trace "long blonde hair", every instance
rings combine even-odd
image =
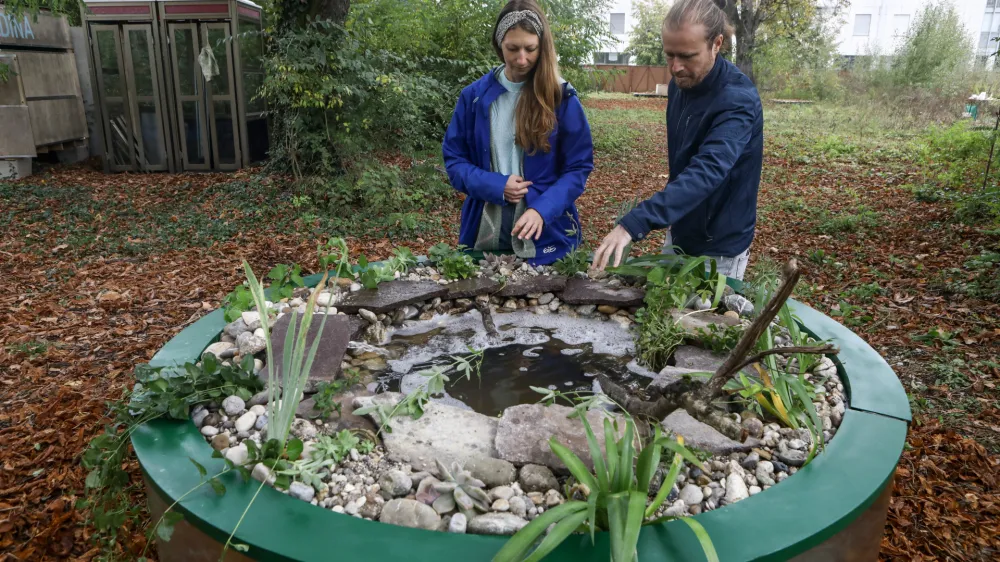
[[[530,10],[537,15],[542,25],[542,31],[539,43],[539,57],[524,86],[515,113],[515,141],[527,154],[532,155],[538,151],[549,152],[551,148],[548,138],[556,126],[556,110],[562,99],[562,91],[555,48],[550,26],[545,15],[535,0],[512,0],[500,11],[491,36],[495,38],[497,29],[504,16],[513,11]],[[531,33],[536,32],[528,21],[523,21],[515,26]],[[504,60],[502,46],[494,39],[494,48],[501,60]]]

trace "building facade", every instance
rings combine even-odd
[[[916,17],[932,0],[852,0],[848,8],[834,24],[838,27],[837,39],[840,54],[850,60],[854,57],[874,53],[891,54]],[[1000,43],[995,39],[1000,38],[1000,0],[950,0],[957,9],[975,48],[978,62],[987,62],[1000,47]],[[615,40],[607,44],[603,50],[594,55],[594,64],[628,64],[628,35],[634,25],[633,0],[612,0],[606,19]]]

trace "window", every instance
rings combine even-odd
[[[894,36],[905,36],[909,28],[910,18],[910,14],[895,14],[893,21]]]
[[[871,20],[872,18],[871,14],[857,14],[855,21],[853,35],[856,36],[864,36],[866,37],[870,35]]]
[[[629,53],[613,52],[596,52],[594,55],[594,64],[599,65],[605,65],[609,64],[614,65],[628,65],[630,57]]]
[[[610,16],[610,30],[613,35],[625,35],[625,13],[612,13]]]

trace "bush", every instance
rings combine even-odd
[[[904,40],[896,51],[892,67],[893,77],[898,85],[907,86],[916,85],[946,87],[956,72],[960,73],[967,72],[972,53],[972,45],[958,11],[953,4],[938,2],[927,6],[917,17],[906,33]]]

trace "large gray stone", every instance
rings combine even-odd
[[[567,447],[592,468],[592,462],[584,428],[580,419],[567,417],[573,410],[567,407],[558,405],[547,406],[540,404],[525,404],[510,407],[504,410],[500,419],[496,435],[496,450],[500,457],[515,464],[538,464],[562,471],[566,470],[565,466],[551,450],[549,443],[550,438],[554,437],[563,445]],[[606,413],[591,410],[587,415],[587,419],[594,432],[600,447],[604,448],[603,421]],[[619,419],[618,427],[624,429],[624,422]]]
[[[733,318],[709,312],[694,312],[687,310],[672,310],[671,314],[675,321],[689,334],[694,337],[699,336],[701,332],[708,332],[714,324],[722,327],[741,326],[741,321],[737,318]]]
[[[478,457],[470,460],[465,463],[464,468],[470,472],[472,476],[482,481],[490,488],[509,485],[514,482],[517,472],[515,466],[509,462],[498,458]]]
[[[423,416],[415,420],[405,415],[394,416],[388,423],[391,432],[381,434],[389,459],[410,464],[417,471],[437,472],[435,460],[439,460],[447,466],[454,462],[464,466],[477,459],[498,458],[494,445],[498,420],[478,413],[433,402],[425,404]],[[374,403],[382,405],[390,411],[404,395],[397,393],[384,393],[371,397],[360,397],[354,400],[355,408],[366,407]]]
[[[683,436],[686,445],[713,453],[723,455],[738,451],[745,451],[751,449],[750,445],[745,445],[731,439],[710,426],[695,419],[683,409],[678,409],[665,418],[661,424],[664,430],[670,434]]]
[[[682,394],[703,383],[708,378],[702,377],[684,376],[699,373],[703,373],[706,371],[694,369],[689,369],[671,366],[668,366],[663,368],[647,386],[647,392],[652,396],[658,397],[665,394],[672,395]]]
[[[314,315],[306,339],[306,353],[308,353],[315,341],[321,325],[323,329],[309,376],[309,381],[313,387],[321,382],[331,382],[337,377],[351,336],[349,318],[344,315],[327,315],[325,324],[322,323],[324,315]],[[272,349],[275,362],[279,365],[283,364],[285,349],[285,340],[293,315],[287,314],[277,320],[272,330]],[[268,380],[271,366],[268,365],[258,373],[263,380]],[[301,316],[296,314],[296,333],[300,327]]]
[[[475,517],[468,521],[467,532],[476,534],[495,535],[512,535],[528,524],[528,521],[510,513],[487,513]]]
[[[537,492],[544,493],[551,489],[558,489],[559,485],[558,481],[552,472],[548,467],[532,464],[528,464],[521,468],[518,479],[521,489],[525,492]]]
[[[563,301],[570,304],[584,304],[609,305],[621,308],[625,308],[642,305],[646,291],[638,288],[622,287],[613,287],[604,282],[574,277],[568,281],[562,296]]]
[[[450,300],[462,298],[472,298],[480,295],[495,293],[501,287],[500,283],[488,277],[479,277],[455,281],[447,285],[448,292],[446,298]]]
[[[379,518],[380,522],[401,526],[429,530],[437,530],[441,522],[441,518],[433,508],[415,500],[402,498],[388,501],[383,507]]]
[[[706,372],[714,372],[726,361],[726,356],[716,354],[708,350],[699,347],[687,345],[682,345],[675,350],[674,357],[675,367],[681,369]]]
[[[383,314],[404,306],[439,297],[445,297],[448,293],[448,288],[432,281],[412,281],[399,280],[379,284],[377,289],[363,289],[359,291],[348,293],[338,305],[338,310],[353,314],[364,308],[376,314]]]
[[[565,288],[567,283],[567,277],[559,275],[540,275],[533,277],[529,277],[521,280],[508,283],[499,291],[499,296],[506,297],[521,297],[531,294],[538,293],[538,294],[562,292]]]

